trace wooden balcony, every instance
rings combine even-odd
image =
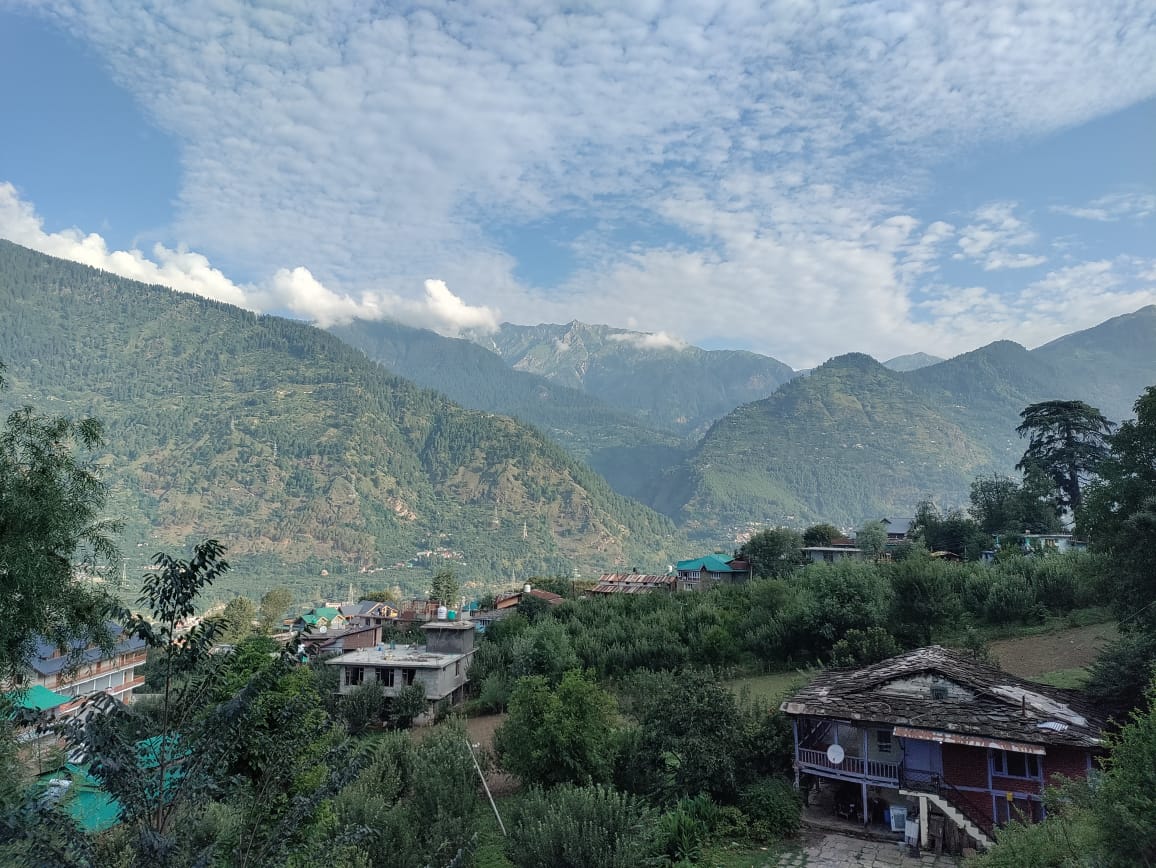
[[[797,752],[797,760],[800,771],[825,777],[856,782],[865,782],[871,785],[899,787],[899,764],[873,760],[865,760],[859,757],[846,756],[840,764],[832,763],[828,758],[825,751],[805,748],[799,748]]]

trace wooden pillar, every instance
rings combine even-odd
[[[800,775],[799,764],[800,760],[799,753],[800,749],[798,727],[798,718],[792,718],[792,728],[794,744],[794,783],[796,790],[800,790]]]
[[[864,779],[868,771],[868,731],[863,728],[861,741],[862,749],[862,758]],[[863,814],[863,822],[864,826],[869,825],[867,784],[865,779],[862,786]]]
[[[919,796],[919,812],[920,844],[922,848],[926,850],[929,846],[928,821],[928,801],[926,796]]]

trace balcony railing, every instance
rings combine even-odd
[[[895,763],[846,756],[841,763],[836,764],[830,761],[825,751],[803,748],[799,748],[798,757],[800,765],[821,774],[825,771],[829,776],[898,785],[899,779],[899,765]]]

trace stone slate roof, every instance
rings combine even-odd
[[[896,725],[953,733],[1011,740],[1040,745],[1062,745],[1085,748],[1099,746],[1106,722],[1080,693],[1033,683],[939,646],[930,646],[902,654],[868,667],[852,670],[827,670],[783,702],[780,709],[787,714]],[[933,698],[928,687],[919,692],[897,689],[902,682],[923,677],[946,682],[963,690],[951,690],[949,695],[970,694],[970,698]]]
[[[647,575],[635,573],[603,574],[596,585],[587,592],[591,594],[634,593],[645,593],[657,590],[662,591],[670,591],[674,589],[677,579],[675,575]]]
[[[125,637],[123,627],[115,622],[107,622],[106,626],[117,641],[110,656],[105,658],[100,649],[94,646],[90,647],[81,642],[73,642],[69,647],[69,653],[60,656],[55,645],[42,637],[36,639],[33,655],[29,661],[31,668],[43,677],[63,671],[70,663],[75,663],[81,667],[94,663],[102,659],[114,659],[118,656],[146,648],[145,640],[135,636]]]

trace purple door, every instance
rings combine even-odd
[[[941,745],[936,742],[924,741],[907,738],[902,740],[903,754],[902,766],[905,779],[913,783],[920,782],[930,782],[935,778],[942,775],[942,758]]]

